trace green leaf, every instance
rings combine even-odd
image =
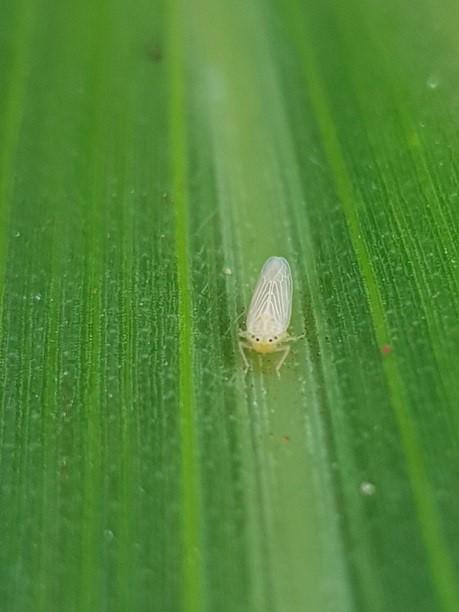
[[[6,0],[0,26],[0,517],[0,599],[7,612],[149,612],[388,612],[456,612],[459,608],[459,494],[459,396],[458,185],[457,6],[451,3],[358,2],[281,0],[109,1]],[[307,335],[295,344],[277,379],[276,356],[248,355],[251,367],[245,377],[237,340],[261,264],[271,255],[285,255],[291,264],[295,287],[291,333]]]

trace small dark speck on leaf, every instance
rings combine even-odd
[[[392,353],[392,346],[388,344],[383,344],[385,345],[382,345],[380,350],[383,355],[388,355]]]
[[[286,443],[290,442],[290,436],[288,435],[283,435],[282,437],[282,441]]]
[[[163,53],[161,47],[160,48],[159,44],[156,44],[152,43],[154,44],[148,44],[146,47],[146,52],[147,56],[150,60],[151,61],[156,64],[161,62],[163,58]]]

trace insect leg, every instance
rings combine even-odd
[[[288,346],[280,348],[278,350],[279,352],[283,352],[283,354],[276,366],[276,372],[279,378],[280,376],[280,370],[288,355],[290,351],[290,346],[286,345]]]
[[[304,333],[297,336],[289,336],[282,341],[284,342],[294,342],[301,339],[305,338],[305,333]]]
[[[249,368],[249,363],[246,355],[244,351],[244,348],[250,348],[247,344],[241,341],[238,341],[238,348],[244,363],[244,373],[248,373],[247,372]]]

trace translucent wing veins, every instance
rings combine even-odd
[[[247,318],[247,329],[249,333],[264,335],[282,334],[286,331],[290,323],[292,299],[292,278],[289,264],[286,259],[279,257],[271,257],[265,263],[260,274],[250,305]]]

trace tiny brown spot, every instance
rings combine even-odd
[[[159,63],[163,60],[163,55],[161,47],[157,44],[149,44],[146,48],[146,52],[149,59],[154,63]]]
[[[388,344],[384,344],[380,349],[382,354],[385,355],[389,355],[392,351],[393,350],[391,346]]]
[[[282,437],[282,441],[286,443],[290,442],[290,436],[285,434]]]
[[[161,197],[162,201],[166,204],[173,204],[173,199],[170,193],[166,192],[162,192]]]

